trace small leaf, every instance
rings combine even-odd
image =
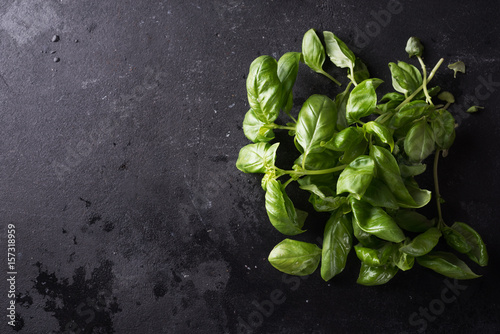
[[[453,103],[455,102],[455,98],[454,98],[453,94],[447,91],[443,91],[437,96],[438,98],[439,99],[448,103]]]
[[[268,259],[272,266],[281,271],[288,274],[293,275],[303,276],[312,274],[317,268],[321,258],[322,250],[317,245],[313,244],[289,239],[286,239],[276,245],[269,255]]]
[[[405,230],[417,233],[421,233],[426,231],[434,226],[434,222],[428,219],[423,215],[415,211],[409,210],[398,210],[393,217],[399,226]]]
[[[441,236],[441,232],[437,228],[433,227],[415,237],[411,242],[404,246],[400,248],[400,251],[413,256],[416,257],[424,255],[430,252],[437,244]]]
[[[467,264],[451,253],[439,251],[435,251],[423,256],[416,258],[418,263],[422,266],[433,270],[440,274],[451,278],[462,279],[473,279],[481,276],[476,274],[467,266]]]
[[[367,286],[372,286],[381,285],[386,283],[394,277],[398,273],[398,268],[394,266],[389,264],[384,266],[370,266],[362,262],[360,272],[356,283]]]
[[[457,71],[458,72],[465,73],[465,65],[462,61],[458,61],[454,63],[448,65],[448,68],[454,71],[454,78],[456,78]]]
[[[363,125],[363,127],[366,132],[366,133],[375,135],[382,142],[386,144],[390,147],[391,151],[392,152],[394,148],[394,142],[393,137],[391,131],[387,127],[382,124],[373,121],[369,121]]]
[[[410,37],[408,41],[407,42],[405,50],[409,55],[409,57],[416,56],[421,57],[423,53],[424,48],[420,41],[417,37]]]
[[[473,113],[478,112],[481,108],[481,110],[485,108],[484,107],[478,106],[472,106],[468,108],[466,112],[471,113]]]
[[[455,139],[455,120],[452,114],[446,110],[442,109],[436,111],[435,116],[431,122],[431,126],[433,131],[436,144],[440,149],[445,150],[449,149],[453,143]]]
[[[358,144],[362,141],[364,137],[362,129],[357,127],[348,127],[343,130],[337,133],[327,142],[322,142],[321,146],[331,150],[342,152],[346,151],[350,148]]]
[[[481,266],[486,266],[489,259],[485,243],[484,242],[479,234],[467,224],[460,222],[455,222],[450,228],[454,230],[462,235],[465,239],[466,243],[470,246],[470,250],[466,253],[470,259],[477,263]]]

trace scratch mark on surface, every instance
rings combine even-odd
[[[199,219],[203,225],[206,225],[196,204],[192,195],[193,193],[191,187],[191,186],[187,180],[187,177],[185,173],[184,175],[184,179],[189,191],[189,197],[192,204],[199,218]]]

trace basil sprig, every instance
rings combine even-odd
[[[241,149],[236,164],[237,168],[246,173],[260,173],[264,175],[261,184],[265,192],[265,207],[271,224],[282,234],[294,236],[305,232],[307,212],[297,209],[285,190],[290,183],[297,182],[300,188],[310,193],[309,201],[316,211],[331,213],[325,225],[322,245],[289,239],[282,240],[269,254],[269,263],[280,271],[293,275],[310,275],[319,267],[322,278],[327,281],[344,271],[349,253],[353,247],[361,265],[357,283],[370,286],[385,284],[399,272],[411,269],[415,263],[451,278],[468,279],[479,277],[455,253],[435,250],[438,244],[446,244],[459,255],[463,254],[480,266],[487,266],[488,256],[485,244],[478,232],[464,222],[456,222],[449,226],[445,223],[441,208],[442,199],[438,183],[438,162],[440,155],[445,156],[455,140],[455,118],[446,108],[456,100],[450,92],[441,92],[437,97],[447,104],[435,105],[432,99],[440,92],[440,87],[426,87],[442,63],[442,58],[428,74],[422,58],[423,46],[418,38],[411,36],[406,45],[407,53],[418,60],[421,70],[411,64],[401,61],[388,63],[395,92],[389,92],[379,99],[377,89],[384,82],[377,78],[371,78],[366,66],[339,37],[328,31],[323,32],[324,44],[314,30],[310,29],[304,35],[301,52],[287,52],[278,60],[268,56],[260,56],[252,62],[247,79],[247,93],[250,108],[243,119],[243,132],[252,142]],[[340,85],[341,84],[323,69],[328,58],[337,67],[347,69],[348,86],[334,96],[313,94],[299,107],[294,107],[293,88],[302,63]],[[431,192],[420,188],[415,177],[426,171],[426,163],[430,156],[434,156],[433,173],[435,186],[434,195],[438,216],[431,220],[415,210],[426,206],[431,200]],[[275,165],[280,143],[274,142],[276,130],[287,130],[297,149],[297,157],[291,169],[282,169]],[[282,110],[291,121],[282,125],[275,123]],[[462,62],[458,62],[449,68],[460,71]],[[296,118],[291,114],[298,109]]]

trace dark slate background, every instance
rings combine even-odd
[[[323,1],[271,1],[227,0],[204,1],[60,0],[4,1],[0,4],[0,213],[5,276],[7,223],[16,225],[17,257],[17,326],[7,326],[8,287],[4,279],[1,286],[2,333],[235,333],[414,333],[426,329],[430,333],[499,333],[498,200],[500,74],[498,2],[446,1]],[[429,68],[442,56],[446,61],[433,82],[454,93],[458,101],[451,109],[459,124],[455,145],[440,166],[446,221],[467,221],[482,234],[489,247],[490,265],[485,268],[471,267],[484,277],[471,281],[454,282],[420,267],[398,275],[387,286],[365,287],[355,284],[360,262],[351,255],[345,272],[326,284],[317,273],[304,279],[283,275],[268,264],[266,255],[283,237],[268,223],[259,176],[242,174],[234,167],[240,147],[248,143],[240,127],[247,108],[245,81],[250,62],[262,53],[278,57],[288,51],[300,51],[302,35],[310,28],[334,31],[368,64],[372,74],[387,81],[379,91],[391,89],[387,62],[408,59],[404,49],[408,36],[419,36],[426,47],[425,58]],[[334,97],[340,90],[326,79],[301,66],[294,99],[298,107],[312,93],[322,93]],[[314,242],[320,235],[326,216],[314,214],[307,221],[308,234],[298,238]],[[467,73],[454,79],[446,65],[460,59],[467,64]],[[292,187],[290,195],[301,209],[309,209],[305,195]],[[293,147],[284,145],[279,152],[283,166],[295,158]],[[464,112],[472,103],[486,107],[474,116]],[[344,72],[327,65],[327,70],[345,83]],[[430,188],[430,177],[424,176],[420,182]],[[52,35],[60,35],[60,42],[51,42]]]

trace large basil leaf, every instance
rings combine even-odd
[[[251,108],[246,114],[243,123],[243,130],[246,137],[250,140],[255,143],[260,142],[267,142],[275,138],[272,128],[266,126],[266,123],[259,120]]]
[[[370,154],[375,163],[378,177],[382,179],[392,192],[400,204],[417,205],[417,204],[408,191],[401,176],[398,164],[394,156],[386,149],[376,145],[371,145]]]
[[[280,143],[276,143],[272,145],[266,143],[260,142],[262,143],[250,144],[246,145],[240,150],[238,158],[236,163],[236,167],[240,170],[246,173],[266,173],[267,170],[275,166],[276,151]]]
[[[383,81],[376,78],[372,78],[364,81],[357,85],[351,92],[347,103],[346,110],[346,118],[349,125],[359,120],[363,117],[367,116],[373,113],[375,109],[377,104],[377,100],[376,89]]]
[[[357,224],[361,230],[367,233],[372,234],[384,240],[397,243],[404,240],[405,236],[403,232],[392,218],[380,207],[373,207],[368,203],[358,200],[351,196],[350,201],[352,210],[354,217],[353,223]]]
[[[399,226],[405,230],[416,233],[421,233],[426,231],[435,225],[434,222],[428,219],[423,215],[415,211],[409,210],[398,210],[393,217]]]
[[[451,278],[462,279],[473,279],[481,276],[476,274],[467,266],[467,264],[461,260],[455,255],[452,253],[439,251],[435,251],[420,257],[416,258],[418,263],[422,266],[433,270],[440,274]]]
[[[434,133],[431,127],[426,120],[422,120],[413,124],[413,125],[408,132],[404,142],[404,149],[409,158],[413,162],[420,162],[426,158],[434,151],[435,147],[435,138]]]
[[[441,236],[441,232],[437,228],[433,227],[419,235],[414,238],[411,242],[404,246],[400,248],[400,252],[401,251],[405,253],[416,257],[424,255],[430,252],[437,244]]]
[[[444,150],[449,149],[454,141],[455,137],[455,120],[452,114],[445,109],[441,109],[436,111],[436,117],[432,119],[431,126],[433,131],[436,144],[439,148]]]
[[[313,244],[289,239],[286,239],[276,245],[269,255],[268,259],[272,266],[281,271],[288,274],[293,275],[303,276],[312,274],[317,268],[321,258],[322,250],[317,245]]]
[[[277,230],[286,235],[296,235],[305,232],[302,228],[307,215],[307,213],[299,210],[296,210],[292,202],[284,190],[280,181],[274,180],[269,180],[267,183],[267,189],[265,197],[265,205],[269,219],[272,224]]]
[[[489,258],[485,244],[481,237],[473,228],[466,224],[461,222],[455,222],[449,229],[445,229],[443,233],[449,245],[458,251],[468,255],[470,259],[482,266],[486,266],[488,262]]]
[[[360,272],[356,283],[367,286],[372,286],[381,285],[386,283],[396,275],[398,271],[398,267],[394,266],[390,264],[383,266],[370,266],[362,262]]]
[[[329,219],[325,227],[322,251],[321,275],[324,280],[328,281],[336,275],[343,271],[346,264],[347,258],[352,246],[352,225],[345,215],[338,214],[334,214]]]
[[[374,176],[375,164],[372,158],[362,154],[353,161],[343,170],[338,179],[337,184],[337,195],[346,192],[353,194],[356,198],[360,199],[364,194]]]
[[[295,83],[297,77],[300,61],[302,54],[298,52],[287,52],[280,58],[278,62],[277,73],[283,87],[282,92],[282,109],[288,112],[291,108],[291,104],[287,105],[287,102],[291,99],[292,89]]]
[[[392,134],[390,130],[385,126],[379,123],[373,121],[369,121],[363,125],[364,130],[369,134],[376,136],[381,142],[386,144],[391,148],[391,152],[393,151],[394,147],[394,142]]]
[[[277,73],[277,61],[272,57],[264,55],[257,58],[251,63],[248,77],[246,82],[248,99],[250,106],[253,110],[258,120],[265,123],[271,123],[278,117],[280,109],[282,106],[282,85]]]
[[[336,127],[337,113],[335,105],[331,99],[323,95],[312,95],[304,103],[299,113],[296,128],[296,138],[297,142],[302,148],[306,157],[309,154],[315,151],[321,151],[323,148],[319,145],[323,141],[327,141],[333,136],[336,131]]]
[[[337,67],[344,68],[349,68],[353,69],[355,64],[356,58],[353,52],[348,48],[346,44],[335,35],[333,33],[328,31],[324,31],[323,34],[326,47],[326,52],[330,58],[330,59]]]

